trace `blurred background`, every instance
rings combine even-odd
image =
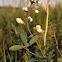
[[[26,2],[27,4],[27,0],[0,0],[0,6],[3,7],[7,6],[8,8],[8,6],[15,7],[23,7],[27,5]],[[53,0],[55,1],[51,0],[50,1],[50,5],[53,6],[51,5],[55,6],[57,4],[55,3],[60,3],[61,6],[62,4],[61,3],[62,1],[60,0]],[[43,2],[45,5],[45,0],[42,0]],[[41,0],[37,0],[40,1],[41,1]],[[30,0],[29,3],[30,5]]]

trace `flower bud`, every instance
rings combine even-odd
[[[39,4],[42,2],[38,1],[38,5]]]
[[[27,12],[28,10],[28,8],[26,7],[24,7],[21,9]]]
[[[28,21],[29,19],[31,23],[33,20],[30,16],[28,16]]]
[[[42,29],[37,29],[37,30],[40,34],[42,31]]]
[[[35,13],[39,13],[39,11],[37,10],[35,10]]]
[[[21,18],[16,18],[17,23],[21,24],[25,24],[24,23]]]
[[[41,33],[43,30],[42,30],[40,25],[35,25],[37,26],[32,28],[38,31],[37,32]]]
[[[40,25],[36,25],[36,28],[40,29],[42,27]]]

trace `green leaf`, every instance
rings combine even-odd
[[[50,59],[50,62],[53,62],[53,59]]]
[[[14,45],[10,47],[9,50],[14,51],[22,49],[26,47],[27,46],[16,45]]]
[[[27,61],[28,62],[32,62],[37,61],[41,58],[36,58],[32,59]]]
[[[16,34],[20,34],[21,39],[24,45],[26,46],[30,45],[27,43],[27,34],[22,28],[18,27],[17,27],[15,31]]]
[[[11,22],[11,26],[14,31],[15,31],[16,28],[14,24],[12,23]]]
[[[45,55],[51,51],[56,48],[57,45],[55,45],[48,50],[47,51]]]
[[[62,62],[62,57],[60,57],[59,56],[58,61]]]
[[[38,40],[39,36],[40,35],[36,35],[35,37],[34,35],[34,39],[32,36],[32,38],[29,42],[30,46],[31,45],[35,43],[35,39]]]
[[[32,38],[31,34],[27,39],[27,42],[29,42]]]
[[[23,29],[20,34],[20,36],[24,45],[26,46],[30,45],[27,43],[27,40],[26,33]]]
[[[30,60],[26,61],[29,62],[39,61],[39,59],[43,60],[45,58],[41,57],[43,58],[34,58]],[[44,62],[46,61],[41,61]]]
[[[16,26],[15,32],[16,36],[18,34],[20,34],[20,29],[21,31],[20,27],[19,30]]]
[[[36,52],[37,55],[43,57],[41,52]]]

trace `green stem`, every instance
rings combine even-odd
[[[4,62],[6,62],[5,50],[4,45],[4,39],[3,41],[3,50],[4,58]]]
[[[15,51],[15,62],[17,62],[17,51]]]
[[[48,26],[48,20],[49,12],[47,7],[47,15],[46,22],[46,26],[44,38],[44,45],[46,48],[46,38]],[[47,6],[48,8],[48,5]]]
[[[10,62],[12,62],[9,52],[8,54]]]
[[[26,60],[25,60],[26,62],[28,61]]]
[[[46,39],[48,26],[48,23],[49,11],[47,0],[46,1],[47,9],[47,13],[46,22],[46,26],[44,38],[44,47],[45,45],[44,55],[46,52]],[[46,59],[45,62],[47,62]],[[45,57],[46,57],[46,56],[45,55]]]
[[[34,53],[30,51],[26,48],[24,49],[26,50],[30,53],[40,58],[43,58],[41,56],[37,55]]]

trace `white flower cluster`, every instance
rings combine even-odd
[[[16,18],[17,23],[21,24],[25,24],[25,22],[20,18]],[[23,7],[22,10],[26,12],[28,12],[28,8],[27,7]],[[28,16],[28,19],[31,23],[33,20],[31,16]],[[40,32],[41,30],[39,26],[40,25],[35,26],[39,29],[38,30],[36,30]],[[40,12],[36,9],[34,9],[35,13],[39,13]]]
[[[28,21],[29,19],[31,23],[33,20],[31,17],[32,16],[28,16]]]
[[[42,31],[41,26],[40,25],[36,25],[36,27],[32,28],[38,31],[37,32],[41,33]]]
[[[25,24],[25,22],[20,18],[16,18],[16,22],[20,24]],[[34,20],[29,16],[28,15],[28,20],[31,22]]]
[[[37,30],[38,29],[41,29],[41,26],[40,25],[36,25]]]
[[[27,7],[23,7],[22,10],[27,12],[28,10],[28,8]],[[39,10],[35,9],[34,8],[35,13],[39,13]]]
[[[28,8],[27,7],[23,7],[22,10],[27,11],[28,11]]]
[[[36,27],[32,28],[38,31],[37,32],[41,33],[42,31],[41,26],[40,25],[36,25]],[[22,24],[24,24],[24,21],[20,18],[16,18],[17,23]],[[34,20],[29,16],[28,18],[30,21],[31,22]]]

